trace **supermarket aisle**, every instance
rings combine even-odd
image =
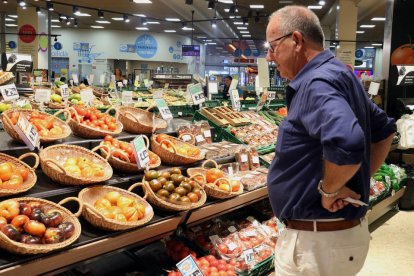
[[[358,276],[369,276],[373,275],[380,276],[396,275],[401,276],[405,276],[414,275],[414,211],[391,211],[370,226],[372,239],[370,245],[368,256],[364,266]]]

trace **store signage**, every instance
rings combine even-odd
[[[50,101],[51,91],[50,89],[36,89],[35,92],[34,97],[35,101],[44,104],[42,103],[48,102]]]
[[[123,91],[122,94],[122,105],[129,105],[133,103],[133,92],[131,91]]]
[[[230,99],[232,104],[232,108],[235,110],[239,111],[241,106],[239,94],[237,89],[232,89],[234,90],[230,90]]]
[[[3,97],[4,101],[11,101],[15,100],[19,98],[19,94],[15,85],[16,84],[8,84],[10,85],[6,85],[0,86],[0,90],[1,94]]]
[[[138,55],[143,58],[147,58],[146,59],[154,57],[157,52],[158,45],[156,39],[151,35],[147,34],[143,34],[136,39],[135,44],[135,48],[137,55]]]
[[[267,100],[270,101],[275,99],[276,97],[276,92],[274,91],[269,91],[268,94]]]
[[[235,61],[233,62],[238,63],[253,63],[256,61],[253,59],[249,59],[239,58],[241,59],[237,58],[233,60]]]
[[[75,85],[78,85],[79,83],[78,75],[76,74],[72,74],[72,78]]]
[[[154,99],[155,102],[163,119],[168,120],[173,118],[172,114],[169,108],[164,99]]]
[[[205,275],[203,274],[193,258],[192,255],[189,255],[182,260],[176,265],[177,267],[180,271],[182,275],[183,276],[201,276]]]
[[[135,137],[135,139],[131,142],[136,158],[138,167],[141,169],[147,169],[149,166],[149,162],[150,162],[148,150],[142,135]]]
[[[3,71],[13,72],[32,73],[33,63],[31,55],[26,54],[4,53],[3,52],[1,60],[2,68]]]
[[[60,86],[62,99],[66,101],[69,97],[69,92],[68,85],[66,84],[64,85],[62,85]]]
[[[218,94],[218,83],[215,81],[209,81],[208,84],[208,93],[211,94]]]
[[[380,83],[378,82],[373,82],[373,80],[370,84],[369,88],[368,93],[369,94],[374,96],[377,95],[380,87]]]
[[[16,124],[14,128],[24,142],[30,149],[32,151],[37,147],[39,147],[39,135],[36,128],[29,122],[23,113],[21,113]]]
[[[197,84],[191,84],[187,86],[187,90],[189,91],[192,98],[193,102],[195,105],[203,103],[206,99],[205,98],[203,89],[201,84],[199,83]]]
[[[398,74],[397,85],[406,86],[410,86],[414,85],[414,65],[397,65]]]
[[[91,89],[84,89],[80,91],[80,95],[83,102],[87,105],[91,105],[93,100],[94,100],[93,90]]]

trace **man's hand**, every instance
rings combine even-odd
[[[356,193],[347,187],[345,186],[340,189],[340,190],[338,195],[334,197],[330,198],[322,196],[321,200],[322,206],[326,209],[331,212],[336,212],[339,210],[343,209],[346,205],[350,204],[350,203],[344,200],[345,198],[350,197],[354,199],[360,199],[361,195]],[[352,204],[356,207],[358,207],[358,205],[357,205]]]

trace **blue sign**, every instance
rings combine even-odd
[[[151,35],[147,34],[143,34],[137,38],[135,43],[136,51],[137,55],[138,55],[143,58],[151,58],[156,54],[158,46],[157,43],[156,39]]]
[[[63,48],[61,43],[59,42],[55,42],[54,45],[54,49],[58,51],[62,49]]]
[[[245,57],[246,56],[247,57],[252,55],[252,50],[250,48],[246,48],[243,53]]]
[[[242,56],[241,55],[241,51],[240,48],[238,48],[234,51],[233,56],[238,57]]]
[[[80,45],[80,51],[89,51],[89,43],[87,43],[81,42]]]
[[[260,56],[260,51],[258,50],[254,50],[253,52],[253,56],[258,57]]]
[[[362,58],[364,54],[364,51],[360,49],[359,49],[355,51],[355,57],[358,58]]]
[[[15,49],[17,46],[15,41],[9,41],[8,46],[10,49]]]
[[[169,53],[173,53],[174,49],[171,45],[169,48]]]

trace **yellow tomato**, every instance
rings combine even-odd
[[[120,196],[117,201],[117,206],[123,208],[123,207],[127,207],[132,206],[133,202],[134,204],[134,199],[129,197],[121,196]]]
[[[122,222],[127,222],[127,221],[126,217],[122,214],[116,214],[114,218],[116,220]]]
[[[111,207],[111,203],[108,199],[104,198],[101,198],[97,200],[94,205],[97,209],[104,208],[106,208]]]
[[[68,174],[74,175],[77,176],[81,176],[81,170],[78,166],[74,165],[68,165],[64,166],[64,168]]]
[[[76,165],[77,161],[75,158],[68,158],[65,163],[65,165]]]
[[[108,192],[105,196],[105,198],[111,203],[109,204],[116,205],[118,200],[121,196],[122,195],[118,192],[116,191],[110,191],[112,192]]]
[[[81,170],[81,173],[84,178],[85,177],[94,177],[95,172],[93,168],[88,166],[87,166],[85,167]]]

